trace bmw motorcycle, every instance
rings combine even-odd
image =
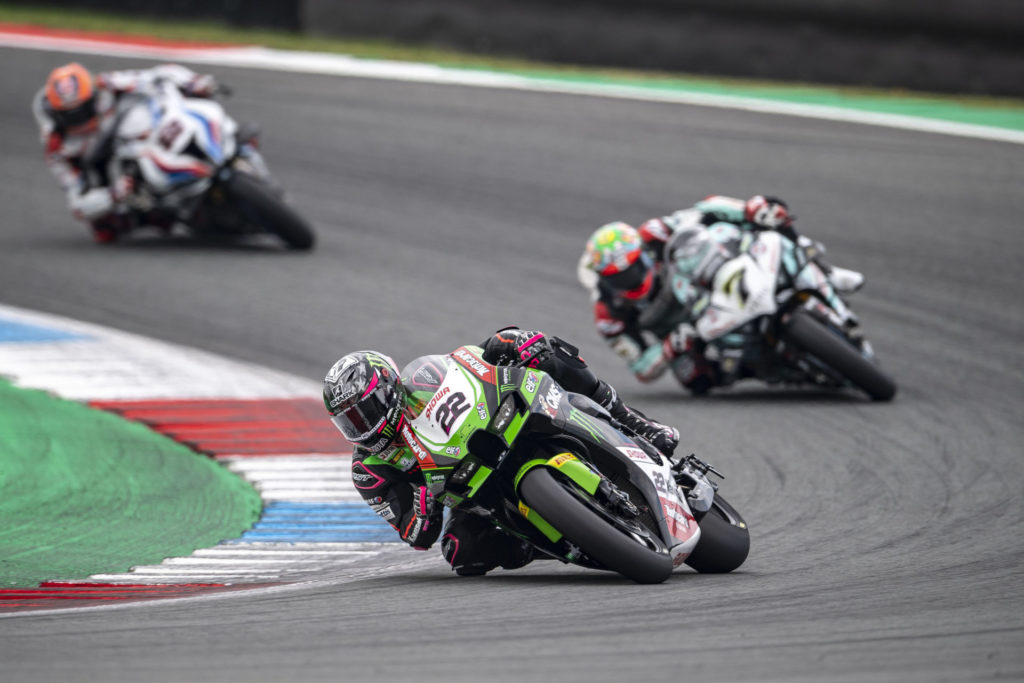
[[[606,410],[583,395],[568,392],[543,371],[520,366],[496,366],[483,361],[480,347],[464,346],[447,355],[425,356],[415,360],[402,371],[403,382],[410,393],[410,414],[416,417],[402,421],[399,431],[419,462],[430,491],[443,506],[481,516],[508,533],[531,544],[538,554],[588,568],[613,571],[639,583],[661,583],[684,564],[700,572],[730,572],[744,563],[749,550],[749,531],[741,515],[722,497],[709,475],[721,475],[694,456],[674,461],[614,420]]]
[[[152,224],[169,229],[176,224],[184,224],[196,236],[237,237],[259,234],[272,234],[292,250],[311,250],[316,239],[308,222],[284,201],[283,194],[270,175],[258,148],[258,132],[239,125],[216,100],[186,97],[170,83],[161,84],[154,95],[126,95],[119,105],[113,133],[95,156],[109,159],[104,170],[111,179],[126,176],[133,180],[134,192],[125,200],[138,224]]]

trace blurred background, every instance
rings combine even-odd
[[[138,17],[206,18],[238,26],[284,30],[302,34],[352,39],[377,39],[498,56],[594,66],[650,69],[707,75],[985,95],[1024,96],[1024,14],[1020,0],[670,0],[296,0],[292,2],[238,0],[49,0],[45,5],[104,11]],[[32,0],[19,0],[8,5],[37,6]]]

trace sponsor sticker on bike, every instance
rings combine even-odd
[[[464,347],[458,349],[452,353],[452,357],[456,359],[461,365],[477,375],[480,379],[494,384],[492,369],[486,365],[475,355]]]
[[[549,461],[551,465],[557,468],[561,468],[563,466],[568,462],[574,460],[579,460],[576,456],[570,453],[563,453],[556,456]]]
[[[638,462],[649,463],[653,464],[651,460],[642,449],[634,447],[622,446],[617,449],[630,459]]]

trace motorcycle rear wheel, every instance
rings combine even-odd
[[[742,565],[749,552],[749,532],[741,517],[729,503],[716,494],[711,509],[700,519],[701,536],[696,547],[685,560],[686,564],[700,573],[728,573]]]
[[[865,357],[848,342],[830,331],[819,321],[803,310],[798,310],[793,312],[783,333],[791,343],[809,353],[865,392],[875,401],[887,401],[892,399],[896,392],[896,386],[892,379],[876,365]]]
[[[281,199],[274,195],[272,190],[259,179],[246,173],[236,172],[224,183],[224,189],[230,200],[248,220],[281,239],[289,249],[307,251],[314,246],[315,238],[311,228],[305,219]]]
[[[667,553],[657,552],[639,543],[611,525],[560,484],[546,467],[536,467],[525,475],[520,482],[519,491],[525,503],[574,544],[578,545],[587,556],[604,566],[638,583],[651,584],[664,582],[673,572],[673,560]]]

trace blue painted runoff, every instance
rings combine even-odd
[[[292,543],[365,542],[401,542],[396,531],[363,502],[316,503],[278,502],[267,503],[259,521],[233,543],[273,542]]]
[[[90,339],[87,335],[41,326],[24,323],[6,318],[0,317],[0,343],[21,343],[42,342]]]

